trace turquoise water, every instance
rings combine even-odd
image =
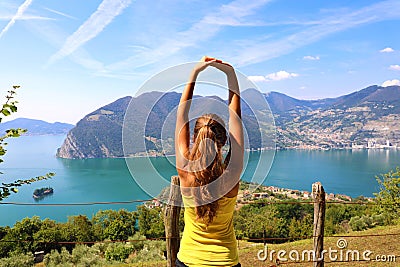
[[[95,159],[75,160],[59,159],[54,156],[56,150],[63,142],[65,136],[25,136],[9,140],[8,152],[4,158],[5,162],[0,165],[0,170],[4,173],[1,177],[1,182],[11,181],[22,178],[28,178],[44,174],[48,172],[55,172],[56,176],[52,180],[43,181],[20,187],[19,192],[2,201],[13,202],[36,203],[32,196],[33,189],[45,186],[50,186],[54,188],[54,194],[45,198],[37,203],[71,203],[139,200],[151,198],[138,185],[131,176],[124,159]],[[355,197],[360,195],[372,196],[378,189],[374,176],[383,173],[400,166],[400,150],[344,150],[322,151],[290,150],[277,152],[265,184],[294,189],[310,191],[312,182],[321,181],[327,192],[340,193]],[[59,221],[66,221],[69,215],[85,214],[90,217],[101,209],[117,209],[124,208],[133,211],[138,203],[133,204],[74,206],[59,206],[55,207],[33,206],[0,205],[0,225],[12,225],[18,220],[36,215],[42,218],[49,218]],[[166,179],[176,173],[173,167],[166,158],[151,158],[152,163]],[[243,175],[243,180],[252,180],[254,170],[260,156],[260,152],[253,152],[249,154],[248,166]],[[143,167],[143,159],[137,158],[131,160],[134,167],[138,170],[140,174],[151,182],[153,171]],[[154,182],[153,192],[157,192],[163,187],[162,183]],[[268,162],[260,162],[261,166],[269,166]],[[269,151],[261,153],[273,153]]]

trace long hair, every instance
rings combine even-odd
[[[218,207],[218,200],[221,196],[218,195],[218,190],[210,190],[210,187],[204,186],[214,181],[222,174],[225,168],[222,158],[222,148],[227,140],[227,134],[223,120],[215,114],[205,114],[197,119],[194,128],[193,145],[189,155],[190,165],[190,171],[195,177],[193,184],[195,188],[194,192],[195,208],[197,219],[200,219],[207,225],[212,222],[216,214]],[[230,151],[226,159],[229,161]]]

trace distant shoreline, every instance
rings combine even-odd
[[[245,152],[249,152],[252,153],[254,152],[273,151],[298,150],[301,151],[332,151],[341,150],[339,151],[346,150],[377,150],[375,151],[384,150],[400,150],[400,147],[396,147],[392,146],[394,147],[371,148],[366,147],[362,148],[331,148],[327,149],[319,148],[299,148],[295,147],[285,148],[275,148],[277,149],[267,148],[254,150],[246,149]],[[163,154],[141,155],[145,153],[146,152],[142,152],[138,155],[127,156],[119,157],[99,157],[71,158],[65,158],[56,156],[58,157],[56,158],[67,159],[107,159],[107,158],[111,159],[116,158],[114,159],[121,158],[119,159],[141,158],[147,158],[170,157],[175,157],[175,154],[169,154],[167,155]],[[152,152],[148,152],[146,153],[150,153]]]

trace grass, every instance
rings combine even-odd
[[[338,250],[336,253],[332,252],[332,257],[337,256],[337,259],[332,261],[330,259],[329,254],[325,254],[325,266],[333,267],[337,266],[341,267],[346,266],[352,267],[367,266],[387,267],[394,266],[399,266],[400,262],[400,225],[393,226],[379,227],[365,231],[348,233],[347,236],[354,236],[356,237],[328,237],[324,238],[324,249]],[[307,266],[313,266],[313,263],[308,261],[307,255],[304,261],[294,261],[289,259],[289,252],[293,250],[299,252],[299,259],[302,260],[301,252],[304,250],[311,250],[313,247],[312,240],[309,239],[282,244],[274,245],[275,244],[268,245],[268,259],[264,261],[260,261],[257,256],[258,251],[264,248],[263,244],[245,243],[246,242],[239,243],[239,255],[240,261],[244,267],[249,266],[253,267],[262,266],[274,266],[277,252],[272,254],[272,262],[270,259],[270,254],[272,250],[278,251],[283,249],[286,253],[287,262],[281,261],[280,266],[295,266],[300,267]],[[395,255],[395,259],[392,258],[392,262],[373,261],[367,261],[363,260],[363,252],[368,250],[372,251],[368,258],[375,259],[378,255],[383,256]],[[353,259],[350,253],[346,262],[346,252],[350,250],[353,251],[357,250],[360,254],[360,261],[356,261],[357,258],[355,254]],[[347,242],[347,248],[339,249],[337,243],[340,238],[344,238]],[[375,235],[384,235],[389,234],[388,236],[372,236]],[[342,253],[342,262],[338,262],[341,256]],[[294,251],[292,258],[296,256]]]

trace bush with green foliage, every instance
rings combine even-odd
[[[140,251],[144,246],[146,242],[146,237],[138,232],[136,233],[132,237],[128,237],[130,238],[128,239],[132,241],[127,243],[132,246],[132,247],[134,251]]]
[[[378,204],[378,213],[384,213],[387,219],[387,223],[400,222],[400,169],[398,166],[395,171],[392,170],[385,174],[375,177],[380,187],[380,191],[374,195],[376,196],[376,200]]]
[[[72,263],[72,256],[65,247],[63,247],[60,252],[56,250],[52,250],[51,253],[45,255],[44,259],[44,263],[46,267],[66,266],[73,266]]]
[[[161,261],[167,259],[165,258],[166,246],[165,241],[158,240],[155,240],[151,241],[146,241],[142,249],[138,251],[134,257],[130,258],[129,262],[132,263],[137,263],[151,261]]]
[[[29,254],[20,253],[16,252],[12,252],[9,257],[5,258],[0,258],[0,266],[3,267],[19,267],[23,266],[25,267],[34,266],[34,257],[33,255],[28,253]]]
[[[119,242],[117,243],[110,243],[107,248],[105,252],[105,258],[109,261],[123,261],[128,258],[129,254],[131,254],[134,250],[132,246],[123,242]]]
[[[374,214],[376,215],[369,216],[365,215],[352,217],[350,220],[349,224],[352,230],[355,231],[359,231],[364,230],[378,226],[386,225],[385,224],[386,219],[384,214]]]
[[[101,255],[99,248],[95,246],[89,247],[85,245],[77,245],[70,254],[67,249],[63,247],[60,252],[56,250],[52,250],[51,253],[47,254],[44,258],[44,263],[46,267],[56,267],[61,266],[76,267],[74,266],[81,267],[102,266],[106,266],[106,261]]]

